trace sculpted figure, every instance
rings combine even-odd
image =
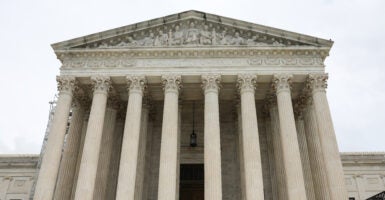
[[[221,46],[222,45],[228,45],[229,43],[228,38],[226,36],[226,31],[225,30],[223,31],[222,32],[219,36]]]
[[[184,42],[183,39],[183,30],[182,32],[177,24],[175,27],[174,37],[172,39],[172,44],[179,45],[180,45]]]
[[[275,40],[274,40],[272,44],[275,46],[285,46],[285,45]]]
[[[211,34],[211,43],[212,45],[216,45],[217,43],[217,35],[214,27]]]
[[[199,42],[198,36],[199,32],[198,29],[195,28],[195,24],[192,22],[191,21],[189,29],[187,30],[185,43],[188,44],[198,44]]]
[[[231,44],[236,45],[243,45],[244,43],[244,39],[240,36],[238,32],[236,32],[234,37],[233,38],[232,37]]]
[[[252,38],[247,39],[246,44],[249,45],[255,45],[256,44],[257,36],[255,35],[253,36],[252,37]]]
[[[204,29],[202,31],[201,29],[200,36],[200,44],[204,45],[209,44],[211,44],[212,43],[211,38],[211,34],[209,30],[208,31],[208,26],[206,25],[204,25]]]
[[[153,46],[154,44],[154,33],[150,32],[150,35],[149,36],[144,38],[142,43],[144,47],[145,46]]]
[[[174,40],[173,41],[172,29],[170,29],[168,35],[168,40],[167,44],[170,46],[172,45]]]
[[[154,46],[163,46],[167,45],[168,39],[168,34],[162,32],[164,31],[160,30],[159,31],[159,32],[155,39],[154,44]]]
[[[129,37],[126,37],[127,41],[126,43],[124,40],[117,44],[116,46],[120,47],[131,46],[136,46],[137,44],[137,43],[131,36],[127,36]]]

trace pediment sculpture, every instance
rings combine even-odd
[[[143,47],[162,47],[185,46],[206,46],[210,45],[215,46],[278,46],[305,45],[305,44],[276,37],[265,34],[237,28],[221,26],[210,23],[199,23],[192,21],[181,23],[183,22],[171,25],[166,25],[122,35],[118,37],[91,43],[90,43],[82,47],[91,48],[97,48],[101,49],[106,48],[120,48]]]

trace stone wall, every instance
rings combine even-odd
[[[345,176],[345,180],[349,196],[349,197],[353,197],[357,200],[363,200],[368,198],[385,190],[385,153],[366,152],[368,153],[356,152],[358,153],[342,153],[341,157],[343,164]]]
[[[0,155],[0,200],[28,200],[30,193],[35,177],[38,159],[38,155]]]

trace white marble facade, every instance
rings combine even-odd
[[[204,164],[204,199],[249,199],[324,199],[339,200],[348,198],[341,161],[326,95],[327,79],[324,62],[332,46],[332,41],[250,23],[197,11],[188,11],[54,44],[52,46],[61,63],[60,74],[57,78],[59,94],[34,193],[34,199],[136,199],[180,199],[179,180],[180,164]],[[189,140],[193,119],[197,136],[197,147],[189,147]],[[69,128],[66,123],[71,112]]]

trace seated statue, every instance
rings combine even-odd
[[[204,29],[202,31],[201,29],[200,36],[200,44],[204,45],[209,44],[211,44],[212,43],[211,38],[212,38],[211,35],[210,31],[208,30],[208,26],[206,25],[204,25]]]
[[[196,30],[194,23],[192,22],[191,21],[190,26],[186,33],[186,37],[185,44],[199,44],[199,40],[198,35],[199,33],[197,28]]]

